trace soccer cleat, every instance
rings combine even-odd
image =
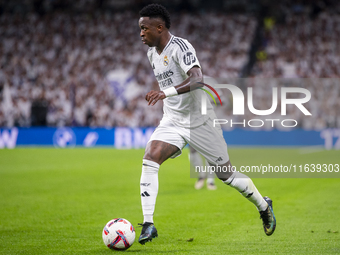
[[[276,227],[276,221],[275,216],[273,211],[272,200],[268,197],[263,197],[264,199],[268,204],[268,206],[266,210],[264,211],[260,211],[260,218],[262,219],[263,223],[264,231],[267,236],[268,236],[272,235]]]
[[[205,179],[203,178],[199,178],[195,184],[195,189],[198,190],[203,188],[204,187]]]
[[[138,240],[140,244],[144,245],[145,243],[150,241],[151,242],[153,238],[158,237],[157,229],[155,228],[154,224],[149,222],[145,222],[145,223],[139,225],[143,226],[139,240]]]

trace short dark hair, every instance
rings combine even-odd
[[[139,12],[140,17],[159,18],[161,18],[165,23],[166,28],[169,29],[171,25],[170,15],[166,8],[163,6],[159,4],[150,4],[146,6]]]

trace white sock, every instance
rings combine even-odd
[[[149,160],[143,159],[142,173],[141,176],[140,183],[141,201],[144,219],[143,223],[148,222],[153,223],[153,216],[155,208],[156,199],[158,192],[158,172],[160,165],[157,163]]]
[[[239,172],[234,172],[231,177],[227,179],[227,180],[223,182],[230,186],[235,188],[238,191],[251,202],[256,206],[259,211],[264,211],[268,206],[267,202],[264,200],[262,196],[257,189],[251,179],[247,176]]]
[[[214,185],[215,184],[214,180],[215,179],[210,177],[208,178],[207,179],[207,183],[210,184]]]

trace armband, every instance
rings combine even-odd
[[[176,87],[172,87],[168,88],[164,90],[163,91],[166,97],[170,97],[173,96],[178,95],[178,93],[176,89],[174,88]]]

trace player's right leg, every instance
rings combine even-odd
[[[147,145],[143,159],[142,173],[140,182],[141,198],[142,207],[143,213],[144,218],[142,226],[143,226],[139,239],[139,243],[144,244],[149,241],[158,236],[157,231],[153,223],[153,217],[158,190],[158,173],[160,165],[166,160],[179,151],[179,148],[174,145],[157,140],[153,140],[147,144]]]
[[[169,158],[173,158],[181,154],[181,149],[187,144],[179,133],[180,132],[180,128],[174,126],[171,121],[164,117],[161,122],[152,135],[147,145],[143,159],[143,163],[140,184],[141,200],[144,219],[143,222],[143,228],[139,240],[140,244],[144,244],[157,236],[157,231],[153,223],[153,217],[158,190],[158,173],[160,165]]]

